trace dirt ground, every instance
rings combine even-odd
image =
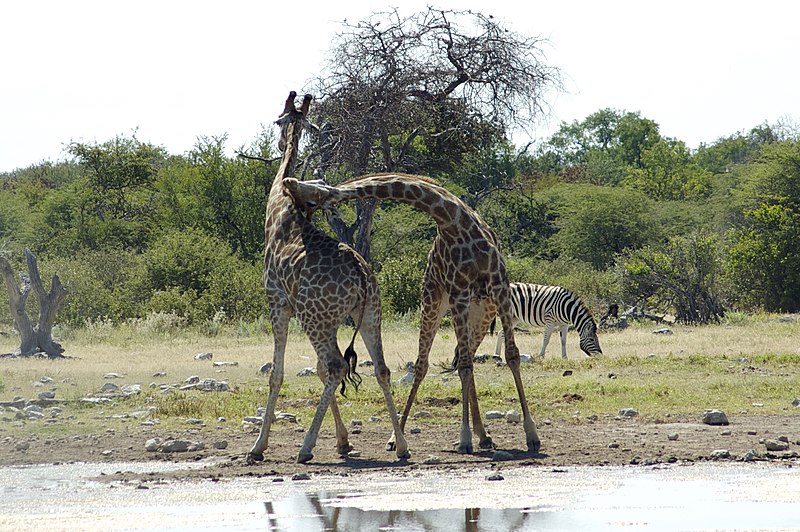
[[[707,426],[698,419],[677,419],[671,423],[648,424],[637,419],[614,416],[579,422],[536,420],[543,447],[537,456],[526,453],[523,426],[498,420],[486,424],[499,450],[508,453],[503,460],[492,451],[477,450],[473,455],[459,455],[453,451],[458,432],[458,425],[442,426],[425,425],[424,420],[409,421],[407,432],[416,427],[420,431],[407,434],[412,456],[408,461],[398,461],[393,452],[385,451],[385,443],[390,433],[390,424],[364,422],[360,433],[351,434],[350,441],[355,450],[349,457],[341,457],[335,451],[333,428],[323,428],[314,451],[314,460],[305,464],[296,464],[295,459],[305,433],[300,426],[283,420],[275,423],[265,461],[255,465],[246,465],[244,456],[256,438],[255,430],[210,423],[179,430],[166,430],[158,426],[142,426],[138,420],[132,420],[98,433],[84,433],[78,425],[65,427],[67,436],[52,437],[15,435],[15,421],[0,421],[0,465],[47,464],[70,462],[140,462],[157,461],[180,462],[203,461],[208,463],[204,468],[144,475],[119,472],[107,478],[147,483],[167,480],[231,478],[240,476],[290,477],[296,474],[319,475],[357,475],[364,472],[410,474],[419,469],[439,469],[445,471],[463,469],[499,469],[520,466],[562,468],[577,465],[623,465],[638,467],[664,463],[716,460],[739,460],[751,450],[751,460],[778,460],[793,464],[800,464],[800,415],[793,413],[777,416],[729,415],[730,424],[726,426]],[[193,452],[169,453],[146,451],[145,442],[155,437],[203,442],[204,449]],[[789,445],[786,451],[768,451],[767,440],[787,440]],[[458,409],[453,407],[453,419],[457,419]]]

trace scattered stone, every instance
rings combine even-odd
[[[104,375],[104,379],[117,379],[122,378],[122,374],[121,376],[120,374],[111,372]]]
[[[494,474],[487,475],[486,478],[487,481],[500,481],[504,480],[504,478],[501,474],[497,473],[492,473]]]
[[[187,418],[186,420],[185,418],[185,423],[193,425],[200,425],[204,424],[204,420],[196,418]]]
[[[199,382],[200,382],[200,377],[196,375],[195,375],[188,377],[184,382],[184,384],[195,384]]]
[[[431,413],[429,411],[421,410],[422,411],[418,411],[413,415],[410,417],[413,419],[429,418],[431,417]]]
[[[473,362],[477,364],[482,364],[488,362],[489,358],[488,354],[483,353],[481,354],[476,354],[473,359]]]
[[[215,391],[222,392],[229,391],[230,388],[227,382],[209,378],[207,378],[200,380],[199,377],[197,381],[181,386],[180,390],[188,390],[193,389],[205,392],[210,392]]]
[[[118,392],[119,388],[120,387],[113,383],[108,382],[110,383],[105,383],[101,388],[101,393],[114,393]]]
[[[141,393],[141,384],[127,384],[119,387],[119,392],[125,397],[127,397]]]
[[[638,416],[638,411],[634,408],[624,408],[619,410],[619,416],[626,417],[634,417]]]
[[[268,374],[272,371],[273,367],[273,363],[271,362],[267,362],[259,368],[259,373],[264,374]]]
[[[305,481],[310,480],[310,476],[308,474],[304,473],[298,473],[296,474],[295,474],[291,477],[293,481]]]
[[[510,410],[505,413],[505,418],[508,423],[519,423],[521,420],[521,414],[517,412],[514,410]]]
[[[507,451],[499,450],[495,450],[492,457],[492,461],[506,461],[513,460],[513,455]]]
[[[263,418],[258,416],[248,416],[244,418],[243,419],[243,423],[247,424],[260,425],[263,423]]]
[[[606,376],[610,379],[616,379],[617,377],[617,375],[613,373],[610,373]]]
[[[189,452],[201,450],[205,447],[202,442],[195,442],[187,440],[169,440],[164,442],[159,446],[158,451],[165,453]]]
[[[361,427],[363,426],[363,422],[361,420],[357,419],[353,419],[352,421],[351,419],[351,426],[354,427]]]
[[[672,335],[673,331],[668,328],[663,328],[652,331],[652,334],[663,335]]]
[[[168,374],[167,373],[162,371],[158,372],[157,372],[152,375],[153,378],[164,377]]]
[[[757,431],[755,430],[748,430],[747,433],[749,435],[757,435]]]
[[[786,451],[789,447],[789,443],[779,440],[769,439],[764,441],[767,451]]]
[[[145,446],[145,450],[149,452],[154,452],[158,450],[163,441],[161,438],[153,438],[146,441]]]
[[[194,356],[194,360],[202,361],[205,360],[209,360],[213,358],[213,354],[210,352],[203,352],[199,353]]]
[[[421,428],[419,427],[413,427],[410,429],[410,433],[413,434],[420,434],[421,432]]]
[[[721,436],[730,436],[732,433],[730,429],[724,429],[726,430],[722,430],[720,433]]]
[[[376,423],[381,421],[381,419],[379,416],[375,416],[373,415],[367,420],[372,423]]]
[[[713,460],[727,459],[730,458],[730,452],[726,449],[718,449],[720,450],[715,450],[711,452],[710,457]]]
[[[26,441],[22,441],[17,443],[14,447],[15,451],[22,452],[27,451],[30,447],[30,443]]]
[[[234,367],[238,366],[240,364],[236,361],[222,361],[218,362],[213,362],[212,366],[215,367],[223,367],[227,366]]]
[[[552,420],[546,418],[542,420],[542,423],[545,425],[550,425],[552,424]]]
[[[504,418],[505,414],[503,412],[497,411],[487,411],[485,415],[485,419],[489,420],[494,419],[500,419]]]
[[[373,367],[374,365],[373,361],[370,359],[365,359],[358,363],[358,367]]]
[[[739,460],[741,461],[748,462],[754,461],[759,458],[758,457],[757,453],[753,450],[748,450],[741,456]]]
[[[350,432],[352,434],[357,435],[362,433],[362,429],[358,427],[354,428],[352,428]]]
[[[39,380],[40,383],[44,384],[48,384],[53,382],[53,378],[52,378],[48,376],[42,376]]]
[[[677,441],[679,438],[679,434],[677,433],[669,433],[667,436],[668,440],[671,441]]]
[[[297,373],[298,378],[299,377],[303,377],[312,376],[316,375],[316,369],[311,367],[307,367],[302,369]]]
[[[38,398],[41,400],[51,400],[55,398],[55,392],[53,391],[43,391],[38,394]]]
[[[350,458],[359,458],[361,455],[362,454],[360,450],[352,450],[348,452],[347,455]]]
[[[402,376],[397,380],[398,384],[408,385],[413,384],[415,377],[415,375],[413,369],[412,370],[407,372],[406,374]]]
[[[800,407],[800,398],[797,398],[792,401],[792,405],[796,407]]]
[[[113,450],[105,450],[101,452],[101,455],[105,456],[109,456],[113,454]]]
[[[520,362],[523,363],[529,363],[533,362],[533,357],[529,354],[520,354]]]
[[[82,398],[81,401],[86,403],[97,404],[102,404],[113,403],[112,399],[105,397],[88,397],[86,398]]]
[[[217,422],[220,423],[224,423],[228,420],[223,416],[221,416],[217,418]]]
[[[709,425],[729,425],[728,419],[725,413],[719,410],[715,409],[711,409],[705,411],[702,418],[702,423]]]
[[[297,423],[298,421],[297,416],[294,414],[286,412],[277,412],[275,415],[275,421],[286,421],[292,423]]]
[[[571,370],[565,370],[562,374],[562,376],[569,376],[573,375],[573,371]]]
[[[787,436],[779,436],[777,439],[780,441],[784,442],[789,443],[789,440]]]
[[[424,459],[422,463],[428,465],[432,465],[441,464],[442,461],[440,457],[435,455],[430,455],[425,459]]]
[[[620,447],[620,444],[616,442],[613,442],[608,444],[608,448],[612,449],[616,449]]]

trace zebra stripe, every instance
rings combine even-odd
[[[562,347],[562,357],[567,359],[566,346],[566,337],[569,327],[573,325],[580,337],[580,348],[589,356],[602,354],[597,333],[597,325],[589,310],[579,298],[563,287],[523,283],[510,283],[514,325],[521,323],[545,328],[542,347],[539,356],[543,358],[552,332],[559,328]],[[502,330],[498,335],[495,354],[499,356],[504,336]]]

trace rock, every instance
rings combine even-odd
[[[431,417],[431,413],[429,411],[421,410],[422,411],[418,411],[410,418],[414,419],[429,418]]]
[[[413,384],[415,377],[415,375],[413,371],[409,372],[408,372],[397,380],[398,384],[402,384],[407,385]]]
[[[248,416],[244,418],[243,419],[243,423],[247,424],[260,425],[264,422],[262,417],[254,416]]]
[[[118,392],[119,388],[117,385],[109,382],[110,383],[105,383],[101,388],[101,393],[114,393]]]
[[[195,382],[181,386],[180,390],[187,390],[194,389],[205,392],[218,391],[222,392],[230,390],[229,386],[227,382],[209,378],[200,380],[199,379]]]
[[[199,353],[194,356],[194,360],[202,361],[207,360],[209,360],[213,358],[213,354],[209,352],[203,352]]]
[[[665,335],[672,335],[673,331],[668,328],[663,328],[652,331],[652,334]]]
[[[493,474],[488,475],[485,477],[487,481],[500,481],[504,480],[504,478],[501,474],[497,473],[493,473]]]
[[[485,415],[485,419],[489,420],[494,419],[503,419],[505,415],[503,412],[497,411],[487,411]]]
[[[787,451],[790,445],[786,442],[778,440],[769,439],[764,441],[767,451]]]
[[[533,361],[533,357],[531,355],[527,354],[520,354],[520,362],[523,363],[530,363]]]
[[[162,371],[158,372],[157,372],[152,375],[153,378],[163,377],[167,375],[167,373]]]
[[[473,362],[477,364],[482,364],[488,362],[489,358],[488,354],[483,353],[481,354],[476,354],[473,359]]]
[[[188,377],[184,382],[184,384],[195,384],[199,382],[200,381],[200,377],[196,375],[195,375]]]
[[[146,441],[145,446],[145,450],[149,452],[154,452],[158,450],[163,441],[161,438],[153,438]]]
[[[521,414],[517,412],[514,410],[510,410],[505,413],[505,418],[508,423],[519,423],[521,420]]]
[[[88,398],[83,398],[82,397],[81,402],[96,404],[100,404],[113,403],[112,399],[105,397],[86,397]]]
[[[27,451],[30,447],[30,443],[26,441],[22,441],[17,443],[14,447],[15,452],[16,451],[21,452]]]
[[[634,417],[638,416],[638,412],[636,409],[632,408],[624,408],[619,410],[619,416],[626,417]]]
[[[571,370],[565,370],[562,374],[562,376],[569,376],[573,375],[573,371]]]
[[[187,440],[169,440],[164,442],[160,445],[158,450],[163,453],[188,452],[202,450],[205,446],[200,442],[195,442]]]
[[[730,452],[726,449],[718,449],[720,450],[715,450],[711,452],[710,457],[713,460],[725,459],[730,458]]]
[[[310,480],[310,476],[308,474],[304,473],[298,473],[293,475],[291,478],[294,481],[305,481]]]
[[[215,367],[224,367],[226,366],[235,367],[239,365],[239,363],[235,361],[222,361],[218,362],[213,362],[212,366]]]
[[[800,398],[797,398],[792,401],[792,405],[796,407],[800,407]]]
[[[38,394],[38,398],[41,400],[50,400],[55,398],[55,392],[53,391],[43,391]]]
[[[304,377],[316,375],[316,369],[311,367],[308,367],[301,369],[297,374],[298,377]]]
[[[267,362],[258,369],[259,373],[264,374],[268,374],[272,371],[273,367],[273,363],[271,362]]]
[[[221,440],[219,441],[215,441],[213,444],[214,449],[221,450],[225,450],[228,446],[228,442],[225,440]]]
[[[277,421],[286,421],[292,423],[297,423],[298,421],[297,416],[294,414],[286,412],[277,412],[273,418]]]
[[[729,423],[728,419],[725,413],[719,410],[715,409],[707,410],[703,413],[702,421],[703,423],[709,425],[728,425]]]
[[[363,422],[361,420],[357,419],[353,419],[352,421],[351,419],[351,426],[354,427],[361,427],[363,426]]]
[[[369,422],[374,423],[380,422],[381,420],[382,419],[378,416],[373,416],[375,415],[371,416],[370,415]]]
[[[513,455],[507,451],[499,450],[495,450],[492,457],[492,461],[504,461],[513,460]]]
[[[425,459],[423,460],[422,464],[433,465],[440,464],[442,461],[440,457],[435,455],[430,455]]]
[[[361,455],[361,451],[357,450],[352,450],[348,452],[347,455],[350,458],[359,458]]]
[[[620,447],[620,444],[616,442],[613,442],[608,444],[608,448],[612,449],[616,449]]]
[[[122,374],[121,376],[120,374],[111,372],[104,375],[104,379],[117,379],[122,378]]]
[[[754,461],[759,458],[758,457],[757,453],[753,450],[748,450],[741,456],[739,460],[741,461],[748,462]]]
[[[224,423],[228,420],[223,416],[219,416],[217,419],[217,422],[220,423]]]
[[[123,396],[127,397],[141,393],[141,384],[127,384],[120,387],[119,391]]]
[[[358,363],[358,367],[372,367],[375,365],[374,364],[371,359],[366,359]]]
[[[421,432],[421,428],[415,426],[410,429],[410,434],[420,434]]]
[[[679,438],[679,434],[677,433],[671,433],[667,435],[668,440],[671,441],[677,441]]]
[[[732,434],[731,430],[727,429],[726,430],[722,430],[720,433],[720,435],[725,436],[729,436]]]
[[[42,376],[39,380],[40,383],[44,384],[48,384],[53,382],[53,378],[52,378],[48,376]]]
[[[196,418],[188,418],[184,420],[186,424],[195,425],[200,425],[204,424],[204,420]]]

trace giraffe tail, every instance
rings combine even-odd
[[[362,381],[362,377],[357,373],[357,362],[358,358],[354,346],[355,339],[358,332],[358,327],[356,327],[354,334],[349,345],[345,351],[344,356],[346,362],[348,366],[348,372],[342,382],[340,394],[345,397],[346,387],[347,383],[351,384],[355,390],[357,390]]]

